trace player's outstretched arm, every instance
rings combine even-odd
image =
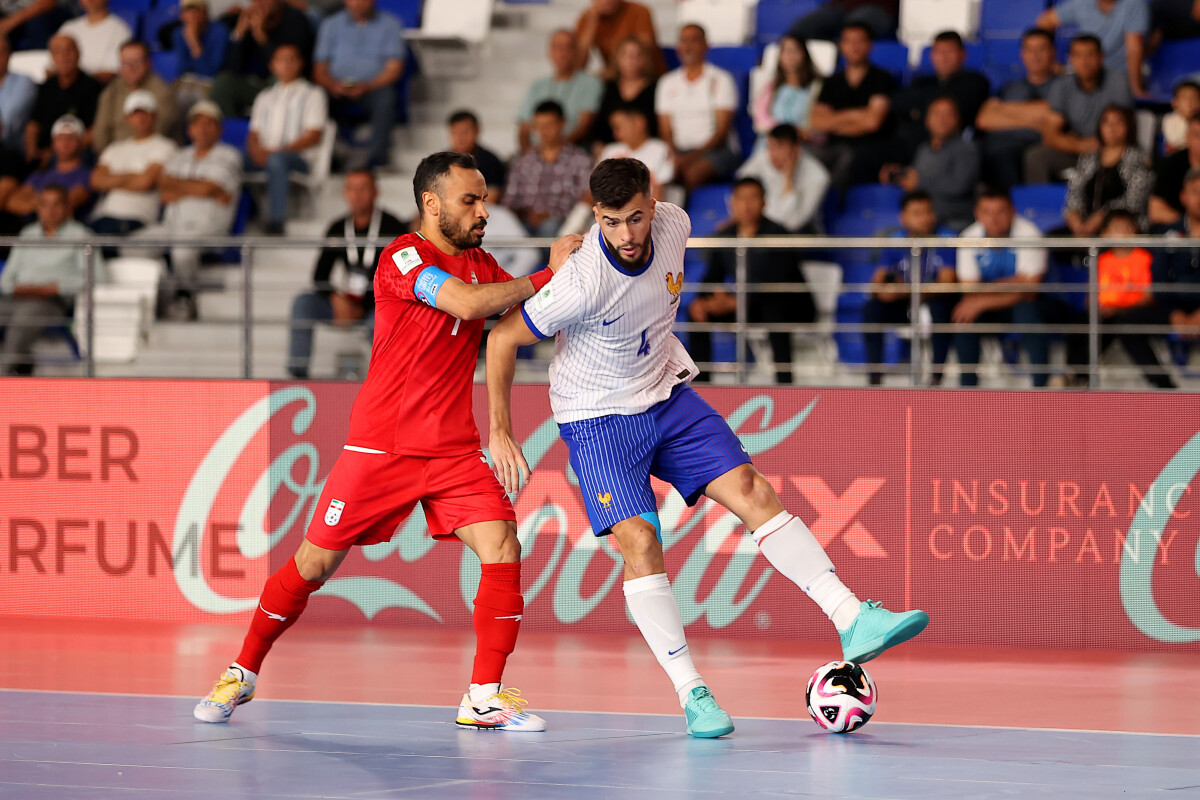
[[[511,411],[511,394],[518,347],[535,343],[540,339],[528,326],[519,310],[514,309],[499,322],[488,337],[486,357],[486,371],[490,421],[489,448],[497,478],[508,493],[515,493],[528,478],[530,470],[512,430]]]
[[[504,311],[536,294],[562,266],[573,251],[578,249],[582,242],[582,236],[570,235],[559,238],[552,246],[549,267],[526,277],[498,283],[469,284],[453,276],[446,276],[436,291],[435,300],[436,307],[459,319],[470,320],[490,317]]]

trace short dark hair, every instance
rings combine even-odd
[[[377,184],[377,177],[374,171],[366,166],[348,169],[344,177],[348,179],[348,178],[354,175],[365,175],[373,184]]]
[[[1011,206],[1013,203],[1010,192],[1006,189],[996,186],[985,186],[976,194],[976,203],[986,200],[1002,200]]]
[[[1122,220],[1130,223],[1136,231],[1141,232],[1141,226],[1137,217],[1130,211],[1123,209],[1115,209],[1108,212],[1104,219],[1102,228],[1106,228],[1115,221]]]
[[[933,200],[931,195],[926,190],[916,189],[905,193],[902,197],[900,203],[900,207],[901,211],[905,210],[909,205],[919,202],[926,202],[932,204]]]
[[[611,158],[600,162],[592,171],[589,181],[589,187],[595,203],[610,208],[618,209],[623,207],[639,194],[650,194],[651,180],[649,170],[642,161],[632,158]]]
[[[1095,35],[1087,33],[1082,33],[1072,37],[1070,44],[1072,48],[1077,44],[1083,43],[1095,46],[1102,55],[1104,51],[1101,40]]]
[[[1053,48],[1056,44],[1056,40],[1053,32],[1043,28],[1035,28],[1028,29],[1022,34],[1021,39],[1022,43],[1032,38],[1044,38]]]
[[[68,201],[69,194],[67,188],[60,183],[52,182],[44,185],[40,190],[39,194],[44,194],[50,192],[59,194],[64,202]]]
[[[737,179],[732,186],[733,191],[746,186],[752,186],[757,188],[761,194],[765,197],[765,186],[757,177],[748,176]]]
[[[479,126],[478,118],[472,111],[464,109],[460,109],[451,114],[447,120],[447,125],[450,126],[466,121],[471,122],[477,129]]]
[[[869,41],[874,41],[874,34],[870,27],[864,23],[855,21],[856,22],[850,22],[843,26],[841,33],[844,33],[849,30],[859,30],[866,36]]]
[[[133,47],[141,49],[143,56],[149,59],[150,55],[150,50],[148,45],[143,41],[136,39],[130,39],[121,44],[118,51]]]
[[[699,31],[702,37],[707,44],[707,33],[705,28],[700,24],[693,22],[681,26],[680,31],[680,35],[685,29],[691,28]]]
[[[541,114],[555,114],[560,120],[565,118],[565,114],[562,105],[556,101],[552,100],[545,100],[537,104],[533,111],[534,115]]]
[[[957,45],[959,49],[965,49],[965,45],[961,36],[958,32],[951,30],[947,30],[937,33],[933,40],[933,43],[940,43],[949,42]]]
[[[282,49],[287,48],[293,49],[300,60],[302,64],[307,64],[307,59],[304,51],[299,44],[288,41],[278,43],[271,52],[271,59]]]
[[[1172,94],[1173,96],[1183,89],[1188,88],[1200,92],[1200,83],[1194,80],[1185,80],[1180,82],[1173,87]]]
[[[798,144],[800,140],[795,126],[787,123],[780,123],[772,128],[768,133],[768,138],[792,144]]]
[[[610,114],[610,119],[613,114],[625,114],[638,116],[648,120],[647,112],[643,107],[630,103],[622,103],[615,107]]]
[[[478,166],[473,156],[449,151],[440,151],[427,156],[418,164],[413,180],[414,194],[419,215],[423,215],[423,206],[422,197],[425,192],[432,192],[440,196],[440,182],[455,167],[471,170],[477,170]]]

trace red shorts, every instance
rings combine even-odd
[[[332,550],[344,550],[353,545],[367,545],[390,540],[420,500],[431,534],[435,538],[452,538],[456,529],[474,523],[489,521],[516,521],[513,506],[480,451],[445,457],[426,457],[343,450],[328,476],[306,535],[313,544]]]

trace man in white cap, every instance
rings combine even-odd
[[[187,131],[192,145],[176,153],[165,166],[159,181],[165,212],[162,224],[146,226],[132,235],[136,239],[182,239],[227,235],[234,219],[242,184],[242,155],[237,149],[221,142],[222,114],[215,102],[205,100],[197,103],[189,110]],[[196,319],[196,306],[193,294],[202,248],[191,246],[174,246],[169,249],[175,291],[165,299],[164,314],[174,319]]]
[[[55,121],[51,128],[51,150],[54,157],[50,165],[31,174],[20,188],[7,200],[6,211],[19,217],[31,216],[36,212],[39,191],[52,184],[62,187],[66,192],[66,201],[69,214],[81,219],[90,208],[93,197],[90,187],[91,168],[83,162],[85,125],[77,116],[65,115]]]
[[[98,193],[104,193],[96,209],[91,226],[98,234],[123,236],[157,221],[160,213],[161,197],[159,182],[164,166],[176,154],[176,144],[154,130],[158,104],[152,93],[137,89],[126,97],[123,109],[133,137],[112,143],[100,155],[98,164],[91,177],[91,188]]]

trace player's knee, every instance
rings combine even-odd
[[[767,480],[753,468],[745,468],[741,471],[740,480],[740,491],[744,499],[755,509],[766,510],[779,505],[778,495]]]
[[[517,527],[515,522],[509,522],[506,527],[505,534],[499,543],[497,549],[497,563],[517,563],[521,561],[522,549],[517,534]]]
[[[340,561],[336,552],[317,548],[302,548],[295,558],[298,573],[305,581],[326,582],[335,572]]]
[[[640,516],[621,522],[620,548],[627,570],[631,577],[643,577],[663,572],[663,561],[662,548],[657,536],[655,526]]]

